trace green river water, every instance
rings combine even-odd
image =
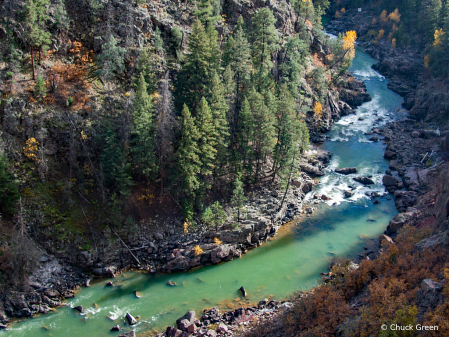
[[[371,129],[378,117],[384,117],[384,122],[402,117],[398,112],[402,99],[387,88],[387,81],[370,67],[375,61],[358,48],[352,68],[354,75],[365,80],[373,100],[358,108],[355,115],[347,116],[338,121],[328,135],[332,138],[322,146],[334,153],[328,170],[329,174],[321,178],[321,184],[313,191],[333,198],[326,204],[321,204],[313,215],[286,226],[276,238],[236,260],[183,273],[151,276],[134,272],[128,272],[113,279],[114,287],[105,287],[107,280],[102,280],[78,291],[75,298],[67,301],[67,306],[59,308],[54,312],[11,324],[7,331],[0,332],[0,336],[45,336],[62,337],[119,336],[117,332],[110,332],[111,327],[118,324],[126,331],[132,329],[124,321],[125,312],[140,316],[139,323],[131,327],[141,336],[151,335],[154,329],[161,331],[189,310],[196,310],[198,314],[203,308],[218,305],[222,310],[228,307],[240,305],[239,287],[244,286],[249,294],[248,302],[255,303],[271,295],[276,299],[282,299],[299,290],[305,290],[316,286],[321,272],[325,272],[329,264],[337,257],[341,259],[356,256],[363,248],[366,238],[376,238],[384,231],[389,221],[397,212],[390,197],[383,196],[379,205],[373,205],[364,193],[372,191],[384,192],[381,182],[382,174],[388,167],[388,162],[383,159],[384,144],[373,143],[362,133]],[[352,181],[354,175],[344,176],[332,172],[334,168],[356,166],[360,175],[373,175],[376,185],[370,189]],[[349,185],[357,187],[355,195],[349,199],[343,199],[343,192]],[[81,314],[71,308],[82,304],[86,311]],[[169,280],[176,282],[178,287],[170,287],[165,284]],[[142,297],[136,298],[133,293],[136,289]],[[365,117],[361,122],[358,117]]]

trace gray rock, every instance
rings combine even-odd
[[[388,236],[384,234],[382,234],[381,236],[380,234],[379,240],[381,244],[386,243],[393,243],[393,240]]]
[[[83,307],[84,306],[80,305],[75,307],[72,309],[79,311],[81,314],[83,311]]]
[[[399,182],[399,181],[396,177],[389,175],[385,175],[382,180],[383,185],[388,186],[386,187],[393,186],[397,186]]]
[[[349,167],[347,168],[335,169],[336,174],[337,173],[344,174],[348,174],[357,173],[357,168],[353,167]]]
[[[164,237],[162,233],[158,232],[157,231],[154,235],[155,239],[159,240],[160,241],[164,239]]]
[[[397,153],[390,150],[386,150],[384,154],[384,158],[387,159],[396,159],[397,157]]]
[[[134,330],[131,330],[131,331],[124,333],[118,336],[121,337],[135,337],[136,335]]]
[[[374,184],[374,181],[368,177],[356,177],[352,179],[354,180],[365,185]]]
[[[113,327],[112,326],[111,331],[120,331],[120,327],[121,326],[117,325]]]
[[[130,325],[133,325],[137,323],[137,321],[131,314],[127,313],[126,312],[126,316],[125,316],[127,320]]]
[[[194,324],[196,318],[196,314],[195,311],[189,311],[181,317],[176,320],[176,323],[178,327],[181,322],[181,321],[186,320],[191,324]]]
[[[348,190],[344,191],[344,194],[346,198],[350,198],[351,197],[356,193],[352,190]]]
[[[227,325],[226,325],[222,322],[221,321],[217,329],[217,331],[220,333],[224,333],[228,332],[229,329],[228,329]]]
[[[241,293],[243,297],[247,297],[247,293],[244,287],[243,286],[239,288],[239,290]]]

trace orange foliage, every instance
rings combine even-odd
[[[72,110],[83,110],[88,111],[92,108],[89,105],[89,98],[85,91],[90,88],[90,84],[87,82],[86,77],[88,73],[88,65],[92,62],[93,52],[85,49],[80,42],[74,41],[70,50],[69,53],[74,55],[75,62],[72,64],[56,63],[50,70],[51,83],[58,89],[55,94],[57,103],[66,107],[68,99],[71,97],[73,98]]]
[[[312,59],[313,63],[315,66],[316,67],[325,67],[325,66],[320,57],[317,53],[316,53],[312,55]]]
[[[398,10],[398,9],[397,7],[394,11],[389,14],[388,18],[393,21],[395,22],[399,22],[401,17],[401,15]]]

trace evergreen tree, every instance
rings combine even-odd
[[[253,88],[250,92],[248,99],[251,107],[252,118],[254,121],[253,146],[253,150],[255,163],[254,182],[257,183],[262,169],[263,162],[272,149],[274,144],[273,131],[273,116],[264,101],[264,97]],[[272,99],[270,98],[267,100],[271,103]]]
[[[278,50],[280,41],[277,30],[275,26],[276,20],[270,8],[264,7],[255,14],[252,20],[252,52],[254,68],[259,68],[261,72],[266,72],[270,70],[272,66],[271,55],[274,51]]]
[[[156,89],[157,85],[157,80],[154,72],[153,67],[154,62],[150,56],[147,49],[143,49],[140,54],[138,58],[136,63],[135,76],[135,86],[137,86],[141,74],[143,74],[148,90],[147,90],[150,95],[154,93]]]
[[[201,163],[202,163],[200,172],[204,178],[211,175],[214,167],[214,164],[217,153],[216,147],[219,134],[216,129],[210,108],[205,98],[203,96],[197,109],[197,116],[195,122],[196,127],[198,130],[198,147]]]
[[[425,36],[429,42],[433,41],[435,32],[439,27],[440,20],[441,4],[441,0],[430,0],[425,8],[424,24]]]
[[[243,187],[242,188],[243,183],[238,179],[240,178],[236,178],[235,183],[234,182],[235,187],[233,191],[233,195],[231,201],[232,205],[236,208],[237,212],[237,221],[239,224],[240,220],[240,216],[244,207],[246,200],[246,196],[245,198]]]
[[[170,89],[170,82],[169,73],[168,70],[164,78],[160,83],[158,94],[159,94],[155,105],[156,117],[157,121],[156,146],[158,151],[159,159],[158,159],[160,183],[160,193],[163,194],[164,189],[164,185],[169,167],[172,159],[174,135],[176,125],[177,125],[173,103],[173,98]]]
[[[210,105],[214,127],[217,136],[216,143],[217,141],[216,149],[217,151],[215,167],[217,169],[222,170],[226,160],[227,149],[229,142],[229,128],[227,118],[227,114],[229,110],[229,107],[226,102],[225,93],[225,89],[218,74],[216,72],[212,78],[211,87],[209,97]]]
[[[251,142],[252,142],[255,127],[250,105],[248,100],[245,96],[239,114],[237,140],[237,149],[235,149],[234,163],[235,167],[235,174],[243,173],[245,181],[249,182],[253,172],[253,151]]]
[[[161,31],[160,33],[159,27],[156,27],[156,29],[154,33],[153,41],[153,45],[158,52],[164,51],[163,50],[163,41],[161,35]]]
[[[236,105],[238,107],[240,103],[240,99],[243,95],[247,94],[247,90],[249,89],[249,82],[251,74],[251,50],[243,29],[242,27],[238,27],[236,31],[234,31],[235,39],[235,44],[233,52],[233,56],[231,64],[231,68],[234,72],[236,87],[236,93],[235,95],[237,100]]]
[[[233,36],[231,36],[233,35],[229,36],[225,44],[224,45],[223,49],[221,67],[225,68],[230,65],[233,61],[233,58],[235,50],[235,42]]]
[[[195,110],[197,105],[205,94],[210,84],[214,72],[218,72],[220,57],[220,50],[217,41],[218,39],[216,30],[211,25],[206,31],[200,20],[198,20],[193,24],[192,33],[189,39],[188,48],[188,53],[186,57],[186,61],[177,77],[176,88],[176,104],[179,109],[183,104],[187,104],[191,108]]]
[[[45,81],[42,76],[38,75],[37,77],[36,84],[34,90],[35,97],[37,98],[39,102],[43,102],[42,101],[45,96],[46,98],[47,92]]]
[[[58,31],[58,36],[62,29],[63,30],[68,31],[69,27],[69,21],[67,15],[65,4],[63,0],[57,0],[57,1],[54,7],[54,26]]]
[[[18,187],[10,171],[9,164],[7,158],[4,154],[0,152],[0,212],[4,214],[11,214],[13,213],[15,201],[19,198]]]
[[[298,95],[298,89],[301,84],[301,76],[306,66],[307,58],[309,55],[308,45],[305,43],[296,36],[289,38],[282,51],[279,69],[280,83],[283,84],[283,83],[287,84],[290,91],[296,98]]]
[[[199,4],[197,1],[197,10],[193,14],[201,21],[203,25],[208,26],[212,26],[221,20],[220,14],[221,8],[220,4],[216,4],[217,0],[199,0]]]
[[[243,15],[240,15],[236,23],[236,25],[233,30],[233,34],[239,30],[240,28],[243,32],[243,35],[247,38],[248,38],[248,34],[247,27],[242,16]]]
[[[181,137],[179,147],[177,153],[178,163],[184,196],[183,200],[183,214],[186,219],[191,220],[193,215],[193,207],[196,191],[200,186],[200,182],[198,178],[201,169],[200,152],[198,145],[198,140],[200,137],[198,130],[195,124],[195,118],[191,116],[188,106],[184,105],[181,115],[180,121],[181,129]]]
[[[111,125],[109,125],[106,132],[102,137],[101,143],[102,141],[103,149],[100,158],[105,185],[115,192],[113,194],[117,193],[125,197],[130,196],[130,187],[133,185],[131,177],[129,173],[130,169],[130,164],[126,162],[126,157],[117,139],[116,132],[113,130]]]
[[[124,71],[125,67],[124,60],[125,49],[117,45],[116,39],[111,35],[108,42],[104,44],[102,48],[102,52],[97,59],[99,63],[100,71],[99,69],[98,75],[106,80],[111,80],[115,74],[120,74]]]
[[[275,130],[276,136],[276,142],[273,153],[273,180],[274,180],[279,171],[285,169],[290,161],[293,149],[298,140],[299,122],[297,118],[295,118],[294,109],[295,103],[285,83],[281,88],[277,102],[275,117],[276,116]]]
[[[177,56],[180,51],[182,46],[183,34],[179,27],[178,26],[174,26],[171,30],[171,37],[170,42],[172,47],[175,54]]]
[[[147,92],[147,86],[143,74],[141,74],[138,83],[134,100],[133,124],[134,128],[132,133],[133,137],[131,143],[131,152],[135,171],[146,178],[148,181],[152,180],[157,169],[157,160],[155,154],[155,144],[154,140],[155,134],[155,123],[153,117],[153,108],[151,99]]]
[[[201,220],[206,224],[210,226],[214,226],[216,230],[226,222],[226,214],[223,208],[217,200],[214,204],[207,208],[206,209],[202,215]]]
[[[41,58],[42,52],[45,52],[51,42],[51,34],[46,28],[46,24],[49,19],[47,12],[47,10],[50,5],[49,0],[25,0],[24,15],[25,25],[26,39],[30,47],[32,63],[33,80],[36,80],[34,62],[34,48],[38,48],[39,52],[39,59]]]

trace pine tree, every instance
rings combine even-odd
[[[53,12],[54,18],[54,25],[58,30],[58,36],[62,29],[63,30],[68,31],[69,27],[69,23],[66,10],[65,4],[63,0],[57,0],[57,1],[54,7],[54,14]]]
[[[36,84],[34,90],[35,97],[37,98],[39,102],[42,102],[44,97],[46,97],[47,93],[47,91],[45,81],[42,76],[38,75],[37,77]]]
[[[171,41],[171,46],[173,49],[175,55],[178,55],[182,47],[183,33],[178,26],[174,26],[171,30],[171,36],[170,43]]]
[[[253,88],[250,92],[248,99],[251,107],[252,116],[254,123],[253,148],[255,162],[254,182],[257,183],[262,169],[263,162],[266,157],[271,151],[274,145],[273,122],[273,116],[265,103],[262,95]],[[264,97],[270,103],[274,100],[269,97]]]
[[[158,52],[160,52],[162,51],[164,46],[163,45],[163,41],[161,35],[161,31],[160,33],[159,27],[156,27],[156,29],[154,33],[153,41],[153,45]]]
[[[117,139],[116,133],[110,124],[102,138],[103,149],[100,158],[103,174],[106,186],[122,196],[126,197],[130,195],[130,187],[133,185],[131,177],[129,173],[130,169],[130,164],[126,161],[126,157]]]
[[[252,48],[253,64],[255,68],[259,68],[261,72],[266,72],[270,70],[272,66],[271,55],[274,51],[278,50],[280,41],[277,30],[275,26],[276,20],[270,8],[264,7],[255,14],[252,20],[252,42],[253,40]]]
[[[294,109],[295,103],[288,89],[286,84],[281,86],[277,103],[275,116],[276,116],[275,130],[276,136],[276,142],[273,153],[273,180],[274,180],[279,171],[285,169],[291,158],[293,148],[298,141],[298,136],[297,132],[299,128],[299,121],[295,117]]]
[[[238,119],[237,145],[237,149],[235,149],[235,174],[243,173],[246,182],[250,182],[253,171],[253,156],[252,141],[255,127],[250,105],[248,100],[245,96],[238,116],[239,120]]]
[[[281,53],[281,58],[279,68],[280,83],[283,84],[283,83],[287,84],[290,91],[296,98],[298,95],[298,89],[301,83],[301,76],[306,66],[307,58],[309,55],[308,45],[296,36],[289,38]]]
[[[233,34],[240,29],[243,31],[243,35],[247,38],[248,38],[248,33],[246,23],[245,23],[243,18],[242,15],[240,15],[236,23],[236,25],[233,30]]]
[[[200,0],[199,3],[197,1],[197,10],[193,14],[201,21],[203,25],[208,26],[212,26],[221,20],[220,14],[221,6],[216,5],[217,0]]]
[[[141,74],[138,83],[134,100],[134,110],[132,115],[134,128],[132,132],[133,137],[131,143],[131,152],[135,171],[144,177],[149,181],[154,179],[154,176],[157,171],[157,160],[155,154],[155,124],[153,116],[153,106],[150,97],[147,92],[147,86],[143,74]]]
[[[232,205],[236,208],[237,212],[237,221],[239,224],[240,220],[240,216],[244,207],[246,200],[246,196],[245,198],[243,187],[242,188],[243,183],[238,179],[240,178],[236,178],[235,183],[234,182],[235,187],[233,191],[233,195],[231,201]]]
[[[203,97],[200,102],[197,109],[197,114],[195,124],[198,130],[198,146],[201,163],[201,174],[204,178],[211,175],[213,171],[215,159],[217,154],[217,141],[219,137],[219,134],[215,127],[214,121],[212,115],[211,110],[205,98]]]
[[[221,65],[224,68],[228,67],[233,61],[235,49],[235,42],[233,36],[231,36],[233,35],[229,36],[223,48],[223,53]]]
[[[430,0],[425,9],[425,19],[424,23],[425,35],[428,41],[433,41],[435,32],[439,27],[440,20],[441,4],[441,0]]]
[[[143,74],[148,90],[147,90],[150,95],[154,93],[156,89],[157,85],[157,80],[153,68],[154,61],[150,56],[147,49],[143,49],[140,54],[138,58],[136,63],[135,76],[135,86],[137,86],[141,74]]]
[[[14,179],[10,172],[9,164],[6,156],[2,153],[0,153],[0,212],[4,214],[12,214],[14,210],[14,206],[15,202],[19,197],[18,188],[17,184]]]
[[[51,42],[51,33],[46,28],[46,24],[49,19],[47,12],[47,9],[50,5],[49,0],[26,0],[24,8],[26,40],[30,46],[31,56],[32,62],[33,80],[36,80],[34,62],[34,48],[38,48],[39,52],[39,59],[41,58],[42,52],[45,52]]]
[[[214,72],[218,72],[220,57],[220,50],[217,41],[217,32],[212,26],[205,30],[201,22],[198,19],[193,26],[188,45],[188,53],[186,57],[186,61],[177,77],[176,88],[176,104],[179,110],[184,103],[194,110],[209,87]]]
[[[200,152],[198,145],[198,140],[200,137],[199,132],[195,124],[195,118],[191,116],[188,106],[184,105],[181,115],[180,121],[181,131],[181,137],[179,147],[177,152],[178,164],[180,170],[180,174],[182,182],[182,187],[185,197],[184,199],[194,199],[196,190],[200,187],[200,182],[198,178],[201,169]],[[191,211],[189,209],[185,211]]]
[[[100,69],[98,75],[106,80],[111,80],[114,76],[114,74],[120,74],[124,71],[125,67],[124,60],[125,49],[117,45],[116,39],[111,35],[108,42],[104,44],[102,48],[102,52],[97,58],[99,65]]]
[[[215,130],[217,136],[216,143],[217,141],[216,149],[217,151],[215,164],[214,165],[217,170],[222,170],[226,161],[227,149],[229,142],[229,128],[227,118],[227,114],[229,110],[229,106],[226,102],[225,89],[219,76],[216,72],[212,78],[211,86],[209,96],[210,107]]]
[[[167,173],[172,159],[174,135],[177,124],[176,120],[172,94],[170,90],[170,81],[168,70],[164,78],[160,83],[157,100],[155,104],[155,108],[157,124],[156,139],[156,145],[158,152],[159,159],[158,160],[160,183],[160,193],[163,194],[165,181],[167,177]]]

